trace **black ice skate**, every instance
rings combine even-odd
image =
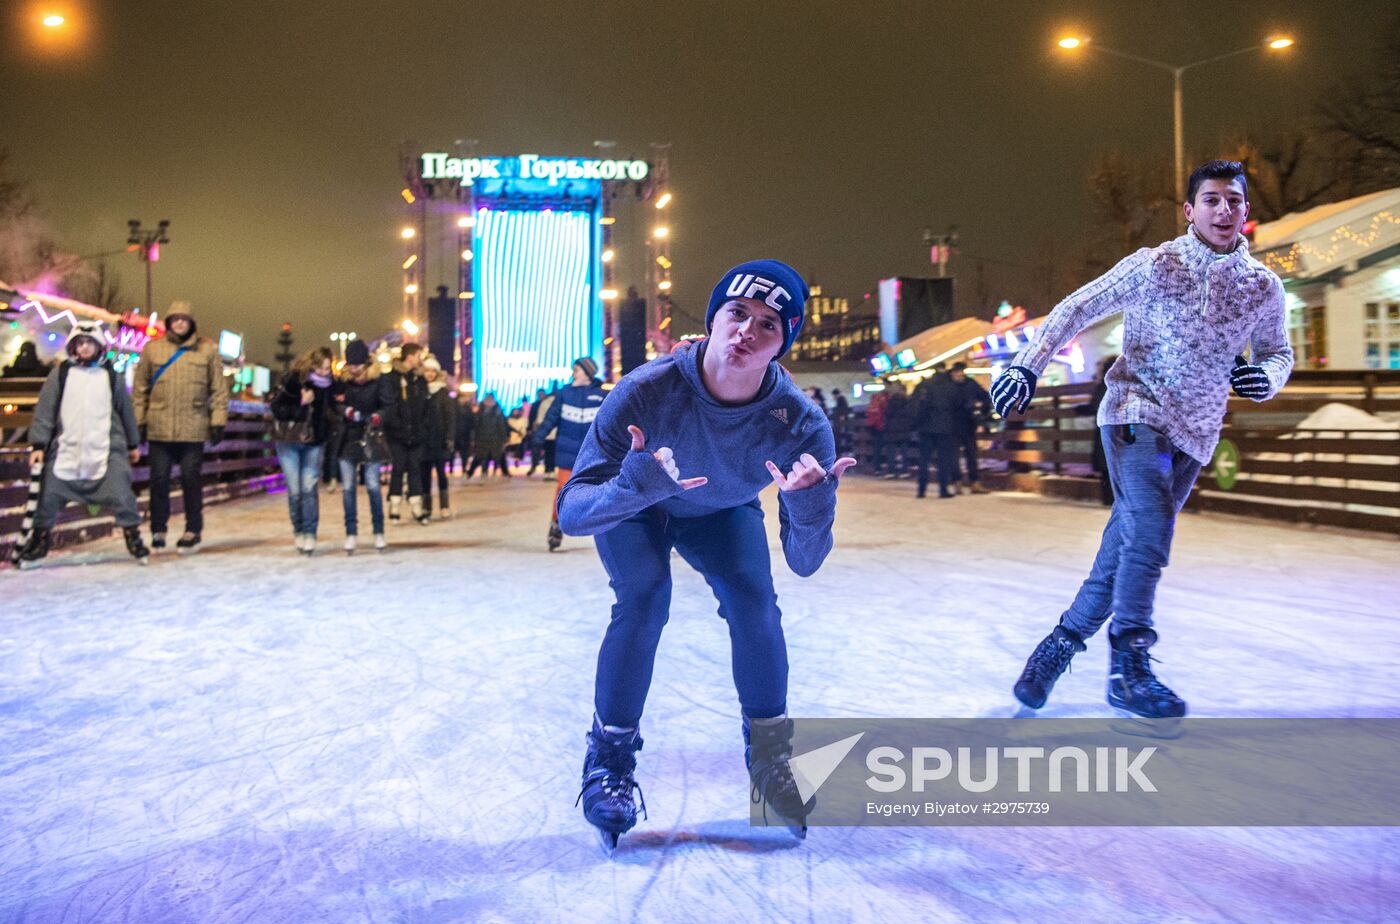
[[[643,742],[636,729],[624,732],[609,732],[595,715],[592,730],[586,735],[587,749],[583,766],[581,790],[576,805],[582,802],[585,819],[594,826],[605,854],[611,857],[616,849],[620,836],[635,826],[639,800],[644,819],[646,812],[644,796],[633,775],[636,765],[636,752],[641,750]]]
[[[176,543],[177,552],[182,555],[188,554],[192,554],[198,551],[202,543],[202,537],[200,533],[194,532],[185,532]]]
[[[153,532],[152,537],[151,548],[155,550],[162,550],[166,548],[167,544],[166,532]]]
[[[140,566],[150,565],[150,551],[145,545],[142,539],[139,526],[123,527],[123,535],[127,550]]]
[[[753,722],[747,717],[743,718],[743,735],[745,743],[745,759],[751,778],[751,802],[763,806],[763,815],[766,823],[770,812],[799,839],[805,839],[807,833],[806,818],[815,806],[814,798],[803,801],[789,764],[792,754],[791,741],[794,727],[791,719],[785,718],[778,722]]]
[[[551,552],[555,551],[561,545],[563,536],[562,532],[557,521],[552,521],[549,528],[548,540],[548,547]]]
[[[1055,683],[1068,667],[1074,655],[1085,650],[1086,646],[1077,634],[1061,625],[1057,625],[1050,635],[1041,641],[1030,656],[1020,677],[1014,687],[1014,694],[1022,704],[1030,709],[1039,709],[1044,705]]]
[[[46,557],[50,549],[51,533],[50,529],[41,527],[33,527],[27,542],[13,553],[13,561],[22,569],[37,567],[39,561]]]
[[[1107,690],[1107,702],[1134,721],[1147,720],[1144,727],[1155,736],[1169,737],[1179,734],[1180,721],[1187,711],[1185,702],[1155,677],[1150,665],[1152,659],[1147,650],[1157,641],[1157,632],[1148,628],[1131,630],[1117,636],[1111,636],[1110,669]]]

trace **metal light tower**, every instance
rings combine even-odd
[[[155,230],[144,230],[139,219],[128,220],[129,233],[128,240],[128,250],[137,252],[141,261],[145,264],[146,276],[146,309],[149,315],[153,309],[153,293],[152,264],[158,261],[160,256],[160,245],[169,243],[168,233],[169,220],[160,220]]]

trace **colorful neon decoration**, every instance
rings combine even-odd
[[[597,226],[593,212],[555,209],[551,211],[480,208],[473,235],[473,270],[477,309],[474,313],[474,376],[481,394],[494,392],[500,405],[508,410],[539,389],[569,378],[573,361],[581,356],[595,356],[594,345],[602,343],[602,306],[595,282],[602,278],[596,243]]]

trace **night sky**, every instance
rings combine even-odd
[[[113,3],[11,0],[0,64],[0,116],[17,175],[31,181],[66,249],[85,255],[124,247],[127,218],[171,219],[171,239],[156,270],[156,308],[187,298],[206,332],[225,326],[245,332],[251,358],[268,362],[279,323],[293,321],[299,349],[322,343],[333,329],[377,335],[399,319],[402,218],[398,150],[407,139],[445,151],[455,138],[477,138],[479,155],[592,156],[594,139],[616,140],[618,156],[646,156],[648,142],[671,142],[673,255],[679,331],[696,330],[711,283],[729,264],[762,255],[787,259],[834,294],[860,298],[881,276],[930,273],[920,231],[957,224],[963,241],[959,301],[972,299],[971,260],[983,259],[995,293],[1016,300],[1035,298],[1030,270],[1049,243],[1064,264],[1079,263],[1093,228],[1086,176],[1098,155],[1114,147],[1133,157],[1171,154],[1171,75],[1100,54],[1071,59],[1053,45],[1063,30],[1075,26],[1106,45],[1175,64],[1197,61],[1287,32],[1299,45],[1281,55],[1258,53],[1187,72],[1185,100],[1188,160],[1204,159],[1229,135],[1306,126],[1320,93],[1376,64],[1375,44],[1391,17],[1389,2],[873,2],[362,2]],[[36,47],[28,20],[38,9],[63,11],[74,24],[71,50],[59,56]],[[131,305],[142,302],[144,278],[134,255],[115,257]],[[638,282],[643,253],[620,253],[619,283]]]

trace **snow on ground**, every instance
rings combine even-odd
[[[544,551],[550,485],[522,480],[453,486],[458,520],[392,528],[390,553],[342,555],[338,497],[322,495],[324,552],[307,561],[293,551],[281,495],[211,509],[204,550],[190,560],[163,553],[149,569],[133,566],[116,540],[56,555],[41,570],[0,574],[0,922],[664,921],[1381,920],[1400,907],[1400,833],[1392,829],[912,828],[814,829],[805,844],[747,825],[748,795],[725,633],[704,582],[677,559],[674,604],[647,710],[639,774],[651,813],[608,862],[574,806],[596,654],[612,597],[590,541],[569,539],[560,554]],[[792,712],[807,716],[1010,716],[1010,688],[1029,650],[1054,622],[1086,571],[1107,511],[1022,494],[915,501],[911,483],[851,478],[842,490],[836,551],[817,577],[776,576],[790,644]],[[1186,514],[1159,597],[1160,673],[1203,716],[1400,716],[1400,546],[1393,540]],[[1103,715],[1105,644],[1097,638],[1056,690],[1047,715]],[[776,548],[772,492],[765,499]]]

